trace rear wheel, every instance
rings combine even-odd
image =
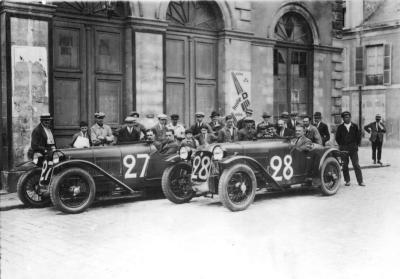
[[[51,201],[49,196],[47,192],[40,188],[39,181],[41,173],[41,169],[32,169],[21,176],[18,181],[17,186],[17,191],[19,199],[23,202],[23,204],[30,207],[39,208],[45,207],[50,205]]]
[[[80,213],[90,206],[94,199],[95,195],[95,183],[93,179],[87,171],[77,168],[72,168],[61,172],[55,176],[50,191],[51,199],[55,207],[59,210],[65,213]]]
[[[250,206],[254,199],[257,185],[256,178],[251,168],[246,165],[242,164],[238,164],[224,170],[220,178],[218,187],[220,199],[224,206],[233,211],[237,211],[244,210]]]
[[[188,202],[192,199],[195,194],[190,185],[191,166],[186,163],[179,163],[169,167],[164,170],[162,178],[162,188],[163,192],[167,199],[174,203],[179,204]]]
[[[325,195],[335,195],[338,190],[340,186],[341,182],[341,170],[339,162],[334,158],[333,157],[329,157],[324,161],[322,166],[321,169],[321,192]]]

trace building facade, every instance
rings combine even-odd
[[[400,145],[400,112],[398,108],[400,104],[400,2],[393,0],[383,0],[375,1],[359,0],[359,1],[345,1],[345,20],[343,34],[344,80],[343,97],[343,109],[351,111],[353,115],[353,120],[363,126],[375,120],[375,114],[380,113],[387,129],[386,140],[387,144]],[[365,142],[369,135],[365,134]]]
[[[277,116],[284,111],[311,114],[315,111],[321,111],[325,121],[331,124],[340,121],[342,77],[343,70],[340,37],[343,18],[341,1],[215,1],[136,1],[122,2],[112,1],[84,2],[80,1],[33,3],[0,2],[1,40],[1,148],[1,169],[6,171],[25,159],[29,145],[31,131],[39,121],[39,114],[49,111],[54,117],[54,130],[58,147],[66,146],[82,119],[92,124],[94,111],[105,111],[106,121],[113,127],[119,126],[128,112],[135,110],[142,115],[149,113],[178,113],[186,126],[193,122],[194,111],[204,111],[208,116],[214,109],[223,114],[233,113],[238,118],[246,107],[252,107],[255,118],[261,118],[263,110]]]

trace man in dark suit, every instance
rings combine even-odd
[[[209,124],[207,124],[204,120],[204,116],[206,115],[202,112],[196,112],[195,115],[196,119],[196,123],[192,125],[190,129],[192,130],[193,134],[193,136],[197,136],[198,135],[201,133],[201,129],[202,127],[206,127],[208,133],[212,133],[213,131]]]
[[[174,131],[175,130],[170,129],[168,130],[167,130],[165,135],[165,139],[163,142],[159,151],[161,154],[168,155],[175,154],[178,152],[179,146],[175,138]]]
[[[241,141],[248,141],[256,139],[257,134],[255,129],[253,127],[254,121],[251,117],[247,117],[244,119],[245,127],[239,130],[238,135],[238,140]]]
[[[246,126],[245,121],[246,117],[248,119],[252,117],[253,113],[253,110],[249,108],[247,108],[245,112],[246,116],[241,119],[238,121],[236,127],[237,125],[238,130],[239,130],[245,127]],[[254,130],[255,128],[255,122],[253,119],[252,126]]]
[[[201,132],[194,138],[197,139],[199,143],[199,145],[207,145],[217,141],[218,138],[217,137],[214,133],[211,133],[209,132],[207,127],[203,126],[202,128],[201,126]]]
[[[208,123],[212,129],[214,133],[218,133],[218,132],[221,128],[222,130],[223,124],[220,119],[220,114],[218,112],[214,111],[213,110],[210,116],[211,120],[212,121]]]
[[[270,121],[271,116],[269,113],[265,112],[262,115],[263,121],[257,124],[257,128],[256,130],[257,134],[257,138],[267,138],[268,136],[268,131],[270,127],[274,126]]]
[[[118,144],[125,144],[137,142],[140,140],[140,135],[141,131],[134,128],[135,117],[128,116],[125,120],[126,126],[119,130],[117,141]]]
[[[350,186],[350,178],[348,166],[350,157],[352,163],[359,186],[365,186],[361,170],[359,163],[358,151],[358,147],[361,142],[361,134],[359,129],[356,124],[351,122],[351,112],[346,111],[341,114],[341,116],[344,122],[338,126],[336,133],[335,139],[338,144],[341,151],[347,151],[348,153],[343,159],[343,173],[346,186]]]
[[[382,164],[381,159],[382,150],[383,138],[385,132],[386,134],[386,130],[384,125],[381,121],[381,117],[382,118],[380,114],[376,114],[375,120],[377,120],[365,126],[364,125],[364,130],[369,133],[370,133],[370,140],[372,144],[372,159],[374,164],[376,164],[376,159],[378,160],[378,164]]]
[[[296,112],[291,112],[290,115],[290,119],[287,120],[286,127],[289,129],[293,130],[293,134],[295,131],[296,127],[299,123],[296,118],[297,118],[298,113]]]
[[[329,130],[328,125],[322,122],[322,116],[321,112],[315,112],[314,115],[314,122],[313,124],[317,129],[321,137],[322,141],[322,145],[325,146],[325,143],[330,140],[330,134]]]
[[[295,134],[293,130],[285,127],[285,123],[284,120],[280,119],[278,121],[278,134],[280,138],[285,138],[294,136],[294,134]]]
[[[234,126],[233,121],[233,116],[231,115],[227,115],[225,118],[225,123],[226,121],[225,127],[219,130],[218,135],[218,142],[222,143],[225,142],[233,142],[238,141],[238,129]]]
[[[53,134],[51,130],[51,124],[52,118],[49,113],[45,113],[40,116],[40,123],[36,126],[32,132],[31,137],[31,147],[28,153],[29,158],[32,158],[35,152],[44,153],[48,151],[54,150],[56,147],[54,138]]]

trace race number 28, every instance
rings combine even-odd
[[[270,166],[273,171],[272,177],[277,181],[282,181],[282,177],[286,180],[290,180],[293,176],[292,159],[291,155],[287,155],[283,158],[282,162],[282,158],[276,155],[271,158],[270,162]],[[279,175],[282,168],[283,165],[282,175],[283,176],[278,176]]]
[[[205,156],[202,158],[200,156],[196,156],[193,162],[193,166],[192,179],[198,179],[205,180],[208,178],[209,174],[209,168],[211,163],[211,159],[209,157]]]
[[[137,178],[137,174],[136,172],[132,172],[136,165],[136,163],[137,159],[144,158],[145,160],[143,167],[140,173],[139,177],[144,177],[148,164],[150,157],[148,154],[137,154],[135,159],[134,155],[128,154],[130,155],[126,155],[123,159],[123,163],[127,170],[124,176],[126,180],[127,179],[132,178]]]

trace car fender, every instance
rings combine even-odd
[[[225,158],[219,162],[219,164],[223,169],[227,168],[232,165],[240,163],[245,164],[252,168],[252,169],[257,170],[268,183],[272,184],[273,187],[278,189],[282,188],[279,185],[265,169],[259,162],[252,158],[247,156],[231,156]]]
[[[179,154],[174,154],[169,156],[164,160],[169,163],[174,163],[174,164],[179,162],[184,161],[184,160],[180,158]]]
[[[127,185],[113,176],[97,165],[89,161],[77,159],[74,159],[70,160],[61,162],[53,167],[53,175],[58,172],[65,168],[76,167],[80,167],[84,166],[96,171],[100,173],[112,181],[125,188],[131,192],[132,193],[136,192],[133,190]],[[54,175],[51,179],[53,180]]]
[[[328,156],[329,157],[332,156],[336,158],[340,162],[339,158],[341,158],[343,152],[342,152],[335,148],[330,148],[326,150],[325,151],[320,158],[319,163],[318,170],[320,171],[324,162]]]

